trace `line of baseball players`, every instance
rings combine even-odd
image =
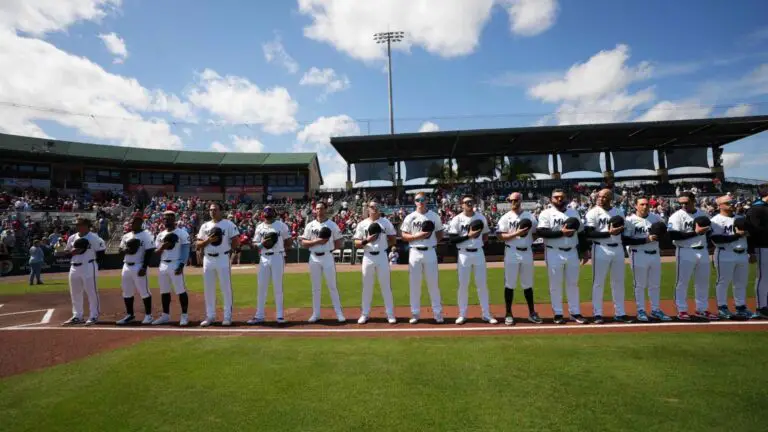
[[[675,302],[678,320],[690,321],[687,298],[689,280],[694,277],[696,307],[694,316],[707,320],[768,317],[768,277],[761,276],[768,271],[768,207],[763,202],[768,199],[768,187],[762,199],[755,203],[756,211],[745,220],[733,217],[733,206],[728,196],[718,199],[720,213],[711,219],[695,206],[695,195],[685,192],[678,198],[682,208],[671,216],[667,224],[650,212],[646,198],[636,198],[636,213],[625,219],[612,205],[612,193],[608,188],[599,192],[597,205],[588,212],[583,225],[576,211],[567,207],[563,190],[553,190],[550,206],[537,218],[521,208],[522,196],[516,192],[507,197],[512,209],[499,220],[497,234],[505,244],[505,325],[516,324],[511,308],[515,289],[521,286],[529,310],[528,321],[538,324],[543,322],[533,306],[533,235],[543,238],[551,304],[556,324],[564,323],[562,288],[565,283],[570,319],[583,325],[590,321],[581,314],[578,284],[580,264],[593,261],[592,303],[594,323],[604,323],[603,298],[605,278],[610,277],[615,322],[632,323],[624,310],[624,247],[629,249],[638,322],[672,320],[660,307],[661,266],[659,244],[660,236],[669,235],[676,248]],[[488,241],[489,228],[486,218],[476,211],[473,196],[461,197],[462,211],[444,227],[438,215],[427,208],[424,193],[415,195],[416,210],[407,216],[399,229],[409,246],[410,324],[420,322],[421,279],[425,277],[435,322],[444,323],[438,277],[437,243],[448,233],[450,243],[458,249],[458,316],[454,323],[463,325],[467,320],[469,282],[473,274],[484,322],[497,324],[490,311],[483,245]],[[183,271],[189,252],[189,234],[175,227],[175,213],[164,212],[165,230],[155,238],[142,229],[142,218],[132,220],[132,230],[121,240],[121,250],[125,253],[122,282],[126,316],[116,324],[123,325],[134,322],[134,292],[142,298],[145,311],[144,324],[169,324],[172,286],[178,296],[181,307],[180,326],[188,325],[188,302]],[[196,246],[204,251],[203,269],[206,312],[201,327],[211,326],[216,320],[216,289],[217,281],[224,301],[223,326],[232,325],[233,300],[229,254],[240,245],[236,225],[223,217],[219,203],[210,205],[211,220],[201,225]],[[362,306],[358,324],[369,322],[374,280],[378,280],[389,324],[396,323],[386,251],[396,242],[396,228],[381,214],[378,202],[367,203],[368,218],[358,223],[354,236],[355,247],[362,250]],[[319,202],[315,209],[315,219],[308,223],[300,239],[301,246],[308,249],[312,296],[312,324],[320,319],[322,278],[326,281],[338,323],[346,321],[339,296],[333,250],[342,248],[343,238],[337,225],[327,217],[325,203]],[[283,278],[286,251],[293,245],[289,230],[270,207],[264,208],[265,220],[257,226],[253,242],[260,253],[256,312],[249,325],[264,323],[267,288],[271,281],[274,291],[277,324],[285,323],[283,300]],[[82,292],[88,295],[91,312],[87,325],[98,321],[98,295],[96,291],[97,256],[105,250],[104,242],[91,232],[87,220],[79,220],[77,234],[69,238],[67,249],[73,253],[70,280],[74,316],[64,324],[83,323]],[[160,253],[159,281],[163,313],[154,320],[147,271],[152,254]],[[749,259],[759,261],[756,288],[758,312],[748,311],[745,301]],[[709,273],[708,240],[715,244],[714,265],[717,275],[717,314],[708,311]],[[727,289],[733,283],[736,310],[732,314],[727,305]],[[645,291],[650,299],[650,308],[646,308]]]

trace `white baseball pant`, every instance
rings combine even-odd
[[[138,272],[142,266],[139,262],[133,265],[129,265],[124,263],[124,264],[121,274],[121,284],[123,296],[125,298],[132,298],[136,292],[143,299],[151,296],[151,295],[148,285],[148,274],[142,277],[138,276]]]
[[[474,268],[474,279],[483,317],[490,317],[489,296],[487,285],[487,273],[486,262],[483,249],[479,249],[475,252],[471,252],[461,248],[458,253],[458,277],[459,281],[458,294],[459,317],[467,317],[468,301],[468,289],[473,270]]]
[[[386,254],[382,252],[377,255],[372,255],[367,252],[363,255],[362,264],[362,277],[363,281],[362,304],[362,315],[369,316],[373,297],[374,278],[377,274],[381,292],[385,306],[387,317],[394,317],[394,312],[393,299],[390,282],[390,269]]]
[[[283,283],[283,277],[285,265],[284,257],[282,253],[265,252],[260,255],[260,261],[257,280],[258,286],[256,314],[255,315],[257,319],[264,319],[265,315],[265,307],[268,289],[270,281],[272,282],[276,312],[276,318],[280,319],[284,318]]]
[[[173,287],[176,294],[178,295],[186,292],[184,274],[175,275],[175,270],[178,268],[179,260],[173,260],[169,263],[164,261],[160,263],[158,274],[158,282],[161,294],[167,294],[171,292],[171,287]]]
[[[310,253],[309,265],[309,269],[312,287],[312,298],[313,316],[320,317],[321,311],[322,283],[322,279],[324,274],[326,283],[337,318],[343,316],[343,311],[338,290],[335,262],[331,252],[325,252],[320,256],[314,253]]]
[[[624,301],[625,297],[624,285],[625,277],[625,272],[624,251],[621,245],[613,246],[592,244],[592,268],[593,272],[592,291],[593,315],[603,315],[603,309],[604,289],[606,277],[610,273],[611,290],[615,316],[621,316],[625,315]]]
[[[757,271],[755,283],[756,301],[756,305],[758,309],[764,308],[768,307],[768,248],[756,248],[757,262]]]
[[[748,281],[749,265],[747,253],[738,254],[732,251],[724,251],[716,246],[714,254],[714,260],[716,276],[716,297],[718,306],[727,306],[728,302],[728,291],[729,285],[733,284],[733,292],[734,302],[736,307],[741,307],[746,305],[746,292]]]
[[[533,287],[533,257],[531,248],[526,248],[526,251],[519,250],[515,247],[506,246],[504,258],[505,280],[505,288],[513,289],[518,288],[518,278],[520,283],[519,287],[525,289]]]
[[[571,248],[567,251],[557,248],[547,246],[545,250],[545,259],[547,267],[549,279],[549,288],[551,300],[551,304],[554,315],[563,315],[563,299],[562,290],[563,282],[565,282],[569,311],[570,315],[581,315],[580,308],[578,281],[580,268],[578,253],[576,248]]]
[[[100,303],[96,285],[97,279],[97,268],[95,260],[78,266],[72,265],[68,276],[72,306],[73,315],[82,320],[84,314],[83,303],[83,293],[88,296],[89,310],[90,314],[89,318],[98,319],[100,312]]]
[[[677,269],[675,293],[675,303],[679,312],[688,312],[687,296],[689,283],[692,276],[694,279],[695,304],[697,311],[702,312],[708,309],[710,266],[708,251],[707,248],[697,249],[678,247],[676,250],[676,257]]]
[[[228,254],[220,254],[215,257],[206,254],[203,260],[204,292],[206,307],[206,318],[209,320],[215,320],[216,316],[216,281],[218,280],[224,303],[224,320],[231,320],[233,311],[233,295],[231,281],[231,270],[229,256]]]
[[[415,316],[420,316],[422,275],[425,276],[433,313],[434,317],[437,318],[442,314],[442,308],[441,295],[438,282],[438,265],[436,252],[433,247],[423,251],[413,247],[409,248],[409,277],[410,299],[411,313]]]
[[[647,289],[651,307],[650,311],[660,310],[661,262],[659,252],[655,251],[651,255],[643,250],[638,250],[632,249],[630,253],[630,261],[633,277],[633,287],[637,309],[646,311],[645,292]]]

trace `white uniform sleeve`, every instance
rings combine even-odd
[[[165,231],[158,233],[154,240],[154,246],[155,248],[159,248],[160,247],[162,242],[162,237],[163,239],[165,235]],[[122,246],[122,241],[121,243],[121,248]]]
[[[106,250],[106,245],[103,239],[94,234],[90,236],[90,239],[91,247],[97,252]]]
[[[460,234],[460,229],[458,220],[458,216],[456,216],[450,220],[448,227],[448,233],[451,234],[456,235]]]
[[[481,219],[483,222],[483,228],[481,232],[482,234],[486,234],[490,233],[490,228],[487,220],[484,215],[481,214]]]
[[[383,219],[386,221],[384,229],[385,233],[389,236],[396,236],[397,232],[393,224],[387,219]]]
[[[683,232],[684,230],[683,222],[682,221],[679,213],[675,212],[669,219],[668,224],[668,229],[674,231],[678,231]]]
[[[538,221],[536,217],[532,214],[529,213],[528,216],[532,223],[532,226],[529,232],[531,234],[535,233],[537,228],[538,228]]]
[[[252,240],[253,243],[259,243],[263,240],[262,235],[262,225],[261,223],[256,226],[254,236]]]
[[[717,216],[711,219],[711,231],[712,235],[722,235],[726,234],[725,225],[723,224],[724,220]]]
[[[498,223],[496,231],[498,233],[506,233],[510,230],[509,223],[509,219],[506,213],[505,215],[501,217]]]
[[[597,228],[599,225],[599,220],[598,213],[599,212],[594,209],[593,209],[588,212],[587,211],[585,224],[588,228],[589,227]]]
[[[331,227],[332,233],[332,240],[334,241],[339,240],[343,238],[343,236],[340,230],[340,229],[336,223],[332,223]]]
[[[400,227],[401,232],[410,234],[412,229],[412,223],[414,218],[411,213],[411,215],[406,216]]]
[[[151,233],[147,231],[143,231],[145,239],[145,249],[150,250],[155,248],[152,234]]]
[[[302,239],[306,240],[310,240],[311,236],[311,223],[307,223],[309,224],[306,224],[304,231],[301,237]]]
[[[122,236],[121,241],[119,246],[122,250],[123,249],[127,246],[127,240],[128,234],[126,234]]]
[[[233,222],[229,221],[228,222],[226,229],[226,235],[231,239],[235,237],[239,237],[240,233],[237,227]]]
[[[439,232],[444,230],[444,227],[440,218],[436,213],[432,213],[432,219],[435,225],[435,232]]]
[[[183,230],[179,230],[180,235],[178,235],[180,244],[190,244],[190,238],[189,234],[186,230],[182,229]]]
[[[281,223],[281,230],[280,234],[283,239],[283,240],[290,239],[292,238],[290,230],[286,224],[282,222]]]
[[[201,225],[201,226],[197,236],[197,239],[203,241],[207,240],[208,238],[206,226],[207,224],[205,223]]]
[[[550,229],[552,228],[551,221],[551,219],[548,212],[545,211],[540,214],[540,219],[539,217],[537,228],[541,228]]]
[[[357,226],[356,227],[355,233],[353,238],[359,240],[363,240],[365,237],[365,229],[363,225],[363,222],[358,222]]]
[[[74,236],[72,235],[68,237],[68,238],[65,249],[67,251],[71,251],[75,248],[73,246],[74,244]]]

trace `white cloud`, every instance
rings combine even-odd
[[[97,21],[106,16],[109,8],[118,8],[123,0],[3,0],[0,4],[0,29],[17,30],[35,36],[40,36],[48,32],[64,30],[72,24],[78,21]]]
[[[316,152],[321,166],[325,187],[335,188],[344,186],[346,179],[346,163],[330,144],[330,137],[360,135],[359,124],[346,114],[328,117],[320,117],[298,132],[296,142],[293,150],[297,152]]]
[[[298,72],[299,68],[298,64],[286,51],[279,36],[275,36],[273,40],[266,43],[262,44],[262,48],[265,59],[268,63],[275,63],[286,69],[289,73],[294,74]]]
[[[116,56],[113,62],[117,64],[123,63],[128,56],[128,51],[124,39],[120,38],[116,33],[113,32],[108,34],[100,34],[99,37],[102,40],[109,52]]]
[[[540,34],[553,26],[556,19],[559,7],[556,0],[502,0],[501,2],[507,10],[510,18],[510,28],[512,33],[524,36],[532,36]]]
[[[712,112],[712,106],[708,106],[695,99],[691,99],[678,102],[664,101],[658,103],[636,119],[636,121],[666,121],[692,119],[709,117]]]
[[[264,151],[264,144],[254,138],[248,138],[235,135],[230,135],[231,143],[230,145],[225,145],[218,141],[213,142],[211,145],[212,149],[219,152],[231,152],[254,153],[260,153]]]
[[[302,77],[299,84],[305,86],[322,86],[324,89],[324,96],[348,89],[350,85],[350,81],[346,75],[340,76],[331,68],[320,69],[316,67],[311,67]]]
[[[729,108],[725,111],[724,116],[727,117],[735,117],[748,116],[752,111],[753,107],[749,104],[740,104]]]
[[[435,132],[440,130],[439,126],[431,121],[427,121],[422,124],[419,129],[418,132],[422,133],[429,132]]]
[[[722,153],[723,167],[726,169],[733,169],[738,168],[741,164],[742,159],[743,161],[744,153],[732,153],[724,152]]]
[[[298,106],[284,87],[279,87],[263,90],[245,78],[234,76],[221,76],[211,69],[207,69],[198,75],[198,80],[187,92],[187,96],[190,102],[197,107],[204,109],[217,116],[224,122],[260,125],[265,132],[273,134],[280,134],[296,130],[297,124],[295,116]]]
[[[374,32],[401,31],[406,33],[403,42],[395,44],[393,48],[407,51],[413,46],[421,47],[430,53],[445,57],[463,56],[472,53],[478,45],[482,30],[490,18],[494,4],[503,4],[510,16],[512,31],[523,36],[527,36],[540,33],[553,25],[557,9],[555,0],[505,0],[500,2],[493,0],[442,0],[438,2],[427,0],[353,1],[345,0],[299,0],[299,12],[309,17],[312,22],[304,28],[304,35],[309,39],[330,44],[336,49],[360,60],[369,61],[384,58],[383,46],[375,44],[372,38]]]

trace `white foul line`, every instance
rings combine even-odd
[[[41,320],[39,324],[48,324],[50,321],[53,315],[55,309],[48,309],[46,313]]]
[[[115,331],[132,332],[130,331],[167,333],[171,332],[186,333],[221,333],[310,334],[330,334],[369,333],[437,333],[460,332],[523,332],[527,331],[542,332],[575,331],[585,331],[603,329],[611,329],[634,330],[642,328],[665,327],[679,327],[683,328],[707,326],[713,327],[724,326],[768,326],[768,320],[757,321],[684,323],[680,322],[644,324],[634,324],[574,325],[510,326],[458,327],[388,328],[266,328],[240,327],[224,328],[220,327],[210,328],[151,327],[147,326],[133,327],[92,326],[88,327],[78,326],[49,326],[21,325],[10,327],[0,328],[0,331],[25,330]]]
[[[40,309],[38,310],[22,311],[0,314],[0,317],[16,315],[34,313],[42,312],[46,312],[50,310],[51,309]]]

